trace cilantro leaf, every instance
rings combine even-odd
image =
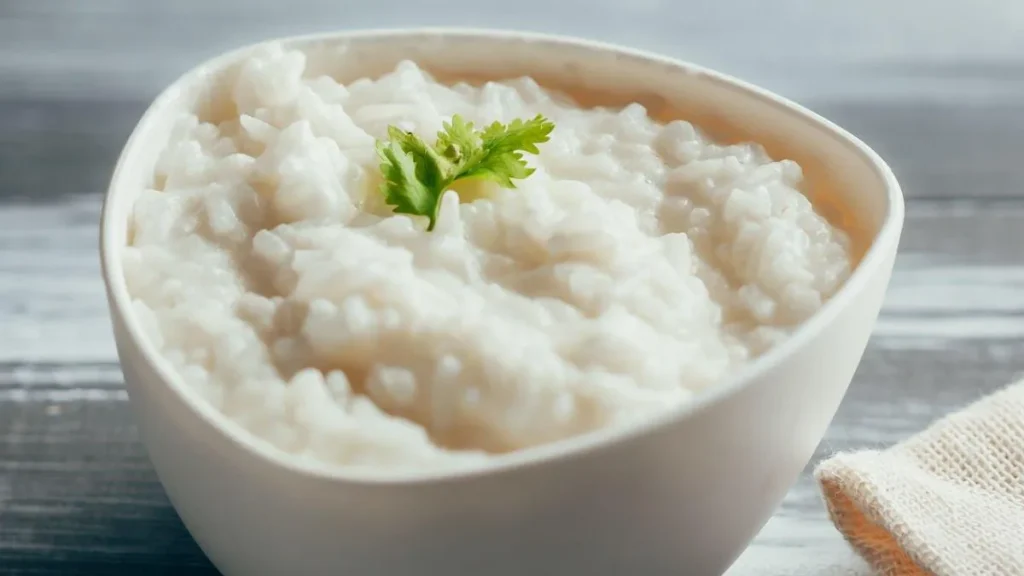
[[[440,158],[416,136],[392,126],[388,128],[389,140],[377,142],[377,153],[381,161],[380,167],[384,181],[382,188],[386,202],[393,207],[396,213],[429,216],[432,228],[439,205],[438,187],[443,185],[446,170]]]
[[[539,153],[538,144],[548,141],[550,133],[554,130],[554,125],[539,114],[533,119],[525,121],[517,118],[507,126],[495,121],[484,130],[481,136],[483,151],[475,165],[466,170],[463,177],[480,177],[492,180],[507,188],[515,188],[512,179],[524,179],[534,172],[523,159],[523,152],[534,154]]]
[[[388,127],[388,141],[377,141],[377,153],[381,161],[380,167],[384,180],[381,189],[387,203],[393,207],[396,213],[425,216],[429,219],[427,230],[434,230],[442,194],[457,181],[468,178],[479,178],[493,181],[505,188],[515,188],[513,180],[526,178],[535,171],[526,164],[523,153],[539,154],[538,144],[548,141],[555,125],[540,115],[530,120],[517,119],[507,125],[496,121],[481,131],[475,131],[472,122],[467,122],[458,114],[444,124],[433,146],[429,146],[415,135],[392,126]]]
[[[473,122],[466,122],[460,115],[455,115],[450,122],[445,122],[442,129],[438,134],[438,138],[435,147],[436,151],[450,161],[456,164],[462,164],[468,159],[477,157],[482,151],[482,142],[479,134],[473,131]]]

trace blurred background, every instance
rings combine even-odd
[[[1004,383],[1024,367],[1024,273],[1019,254],[1024,218],[1022,139],[1024,124],[1024,4],[1015,0],[936,1],[676,0],[492,0],[280,1],[0,0],[0,574],[216,574],[179,522],[151,470],[132,423],[110,333],[96,251],[99,202],[118,153],[147,104],[166,85],[195,64],[226,49],[275,36],[341,29],[421,25],[498,27],[570,34],[653,50],[728,72],[794,99],[858,134],[892,164],[908,197],[908,220],[897,269],[883,315],[850,393],[817,457],[845,448],[887,445],[923,427],[931,419]],[[859,574],[863,572],[829,524],[810,476],[806,475],[731,574]]]
[[[722,0],[711,2],[667,0],[517,0],[438,0],[429,6],[414,0],[348,2],[341,0],[250,1],[178,0],[171,2],[139,2],[131,0],[5,0],[0,3],[0,102],[2,197],[31,201],[100,191],[114,159],[136,119],[159,90],[197,62],[229,48],[269,37],[343,28],[458,25],[514,28],[579,35],[666,53],[730,73],[791,97],[839,121],[885,152],[901,170],[911,194],[918,196],[956,196],[978,168],[1006,172],[1006,132],[1017,127],[1005,111],[1016,104],[1024,77],[1020,56],[1024,51],[1024,5],[1010,0],[955,2],[864,0],[853,2]],[[918,180],[925,163],[947,163],[953,182]],[[995,131],[973,146],[958,146],[972,132],[961,125],[982,121]],[[929,140],[931,148],[914,152],[917,135]],[[969,120],[969,109],[996,107]],[[876,104],[871,113],[864,113],[865,103]],[[968,162],[985,158],[983,166]]]

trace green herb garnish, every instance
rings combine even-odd
[[[380,168],[385,181],[381,186],[386,202],[394,208],[394,212],[429,217],[427,231],[434,230],[442,194],[460,179],[478,178],[493,181],[506,188],[516,188],[513,179],[524,179],[534,172],[523,159],[523,153],[539,154],[538,144],[547,142],[555,125],[541,115],[529,120],[517,119],[506,125],[496,121],[482,131],[474,131],[473,124],[456,115],[438,134],[436,144],[429,146],[417,136],[393,126],[388,126],[388,140],[377,142],[376,151],[381,160]]]

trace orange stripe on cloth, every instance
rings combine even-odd
[[[884,576],[932,576],[932,573],[921,567],[901,546],[898,539],[883,526],[879,519],[861,509],[858,505],[843,489],[837,478],[819,478],[829,514],[833,523],[844,537],[875,571]]]

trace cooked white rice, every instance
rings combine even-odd
[[[340,84],[329,77],[305,77],[303,53],[271,46],[246,62],[221,98],[234,100],[230,118],[183,115],[156,167],[153,188],[142,192],[134,206],[124,264],[136,314],[152,344],[194,392],[262,440],[289,454],[326,464],[396,468],[480,464],[495,455],[641,419],[685,403],[785,337],[818,309],[848,276],[851,260],[848,238],[814,211],[801,189],[801,167],[791,161],[772,161],[757,144],[717,145],[684,120],[659,125],[635,104],[620,110],[582,109],[526,78],[480,86],[439,84],[409,61],[379,79]],[[557,125],[551,139],[531,161],[537,172],[512,190],[477,184],[446,194],[435,231],[425,232],[425,219],[390,214],[378,191],[380,176],[373,145],[393,123],[430,141],[454,113],[480,124],[535,116],[540,112]]]

